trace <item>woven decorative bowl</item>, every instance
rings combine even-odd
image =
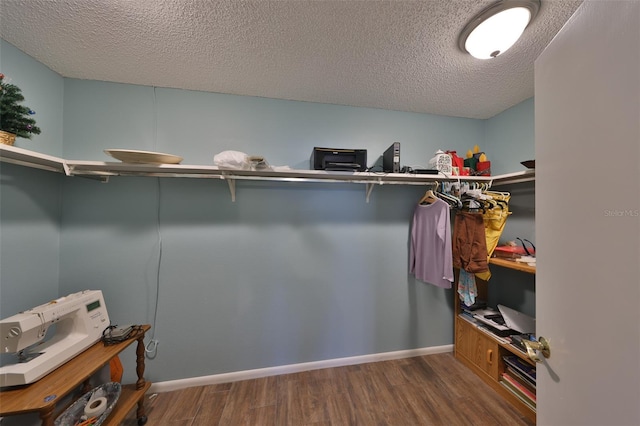
[[[3,131],[0,130],[0,144],[10,145],[14,145],[15,140],[17,135]]]

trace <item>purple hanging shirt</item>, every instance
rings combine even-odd
[[[410,273],[420,280],[444,288],[451,288],[454,278],[453,271],[449,205],[438,198],[433,204],[417,205],[414,214],[411,232],[410,259]]]

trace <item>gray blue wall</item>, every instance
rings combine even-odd
[[[218,180],[135,178],[113,178],[107,184],[2,164],[1,217],[2,256],[46,258],[56,267],[36,266],[41,276],[12,266],[6,274],[3,259],[1,281],[3,317],[59,295],[88,288],[103,290],[112,322],[155,323],[152,333],[159,342],[157,355],[147,363],[147,378],[160,381],[335,358],[451,344],[453,339],[453,293],[413,279],[408,273],[409,228],[414,206],[425,189],[408,186],[376,186],[367,205],[364,186],[348,184],[238,182],[237,201],[232,204],[226,183]],[[39,107],[38,123],[54,120],[52,135],[46,125],[36,142],[18,141],[18,146],[71,159],[110,161],[102,149],[125,148],[167,152],[183,156],[185,164],[212,164],[213,155],[228,148],[265,156],[271,164],[307,168],[313,146],[368,148],[370,166],[393,141],[401,141],[403,165],[425,166],[436,149],[457,149],[460,154],[478,143],[489,155],[500,173],[524,169],[518,162],[532,157],[532,147],[503,149],[513,139],[500,137],[502,129],[523,129],[523,140],[533,141],[532,99],[488,121],[390,111],[64,79],[2,41],[1,72],[24,75],[20,83],[30,104],[42,95],[55,106],[55,118],[46,117],[50,108]],[[35,67],[58,88],[54,95],[37,92],[39,78],[26,77]],[[52,236],[31,233],[39,227],[51,228]],[[19,179],[28,182],[9,192],[10,182]],[[33,199],[32,203],[13,203],[16,198]],[[25,232],[31,239],[7,238]],[[48,248],[46,257],[38,248],[41,244]],[[27,224],[17,217],[34,217]]]
[[[44,134],[32,136],[32,139],[18,139],[16,146],[54,156],[62,156],[63,136],[63,115],[64,81],[62,77],[31,57],[25,54],[0,38],[0,72],[6,75],[4,81],[17,85],[21,90],[25,98],[24,104],[36,112],[34,117],[39,127],[44,130]]]
[[[490,157],[493,174],[502,174],[526,169],[520,162],[534,159],[535,149],[534,124],[534,99],[530,98],[485,121],[484,136],[487,152]]]
[[[534,100],[531,98],[487,120],[484,127],[486,144],[491,155],[493,174],[499,174],[526,169],[519,162],[535,159],[534,114]],[[535,275],[520,272],[493,266],[489,299],[489,304],[495,307],[499,303],[506,305],[535,317]],[[502,241],[514,241],[517,237],[527,239],[535,244],[535,184],[532,182],[495,188],[501,191],[507,191],[511,194],[510,209],[513,213],[509,218],[502,236]]]
[[[57,297],[59,292],[59,257],[62,177],[48,172],[28,169],[0,162],[0,319],[24,309]],[[24,104],[36,111],[35,117],[39,126],[44,129],[45,135],[35,135],[32,140],[19,140],[20,147],[52,155],[62,155],[62,109],[64,85],[63,78],[6,42],[0,39],[0,72],[5,74],[5,79],[21,88],[26,100]]]

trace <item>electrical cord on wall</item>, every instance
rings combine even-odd
[[[160,277],[160,271],[162,259],[162,236],[160,230],[160,218],[161,196],[161,189],[160,178],[157,178],[157,205],[156,228],[158,240],[158,257],[156,273],[156,294],[151,333],[151,341],[144,347],[148,357],[152,357],[156,355],[159,341],[155,339],[155,334],[159,299]],[[153,133],[154,149],[157,149],[157,115],[156,92],[156,88],[154,85],[153,90],[153,121]]]
[[[378,164],[375,165],[370,167],[366,169],[365,172],[373,173],[381,175],[387,175],[388,173],[384,171],[382,165]]]
[[[160,278],[160,271],[161,267],[163,250],[162,237],[160,230],[160,216],[161,194],[160,178],[157,178],[157,218],[156,227],[158,239],[158,258],[156,272],[156,294],[152,326],[152,332],[151,339],[145,348],[145,351],[150,358],[156,355],[158,345],[159,341],[155,339],[155,333],[159,300]]]

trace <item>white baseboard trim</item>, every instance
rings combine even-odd
[[[149,393],[162,393],[197,386],[204,386],[222,383],[226,383],[292,373],[328,368],[405,358],[449,352],[453,352],[453,344],[441,346],[413,349],[358,356],[279,366],[212,375],[153,383],[150,388]]]

